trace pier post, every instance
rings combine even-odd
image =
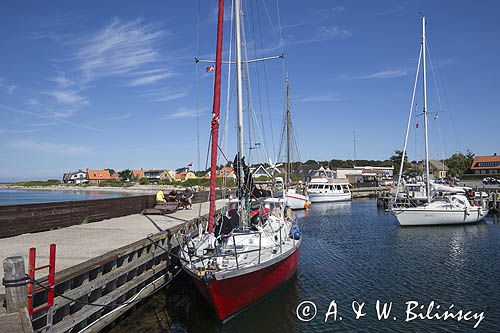
[[[24,260],[22,256],[15,256],[4,259],[3,263],[5,279],[5,293],[7,313],[11,313],[18,312],[19,309],[27,306],[27,291],[25,281],[26,277]]]

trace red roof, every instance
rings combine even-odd
[[[175,179],[184,180],[186,178],[187,172],[182,172],[180,173],[179,173],[175,175]]]
[[[472,163],[471,170],[478,170],[493,169],[500,170],[500,155],[494,155],[492,156],[475,156],[473,161]],[[478,162],[479,163],[483,164],[480,166],[478,166]]]
[[[111,175],[109,171],[110,170],[94,170],[88,169],[87,172],[87,177],[89,181],[94,180],[115,180],[118,178],[116,174]]]
[[[132,170],[132,176],[138,178],[143,178],[144,176],[144,170],[140,169],[142,170]]]

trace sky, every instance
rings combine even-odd
[[[499,154],[500,56],[500,1],[323,1],[243,0],[244,59],[253,59],[284,54],[285,58],[250,64],[244,68],[244,96],[245,140],[252,162],[277,161],[285,101],[284,78],[289,77],[295,139],[300,160],[354,159],[354,149],[357,159],[385,159],[402,147],[419,53],[422,32],[421,15],[426,15],[429,58],[427,68],[430,152],[431,158],[440,158],[468,149],[479,155]],[[105,168],[122,169],[179,168],[193,162],[193,169],[205,169],[211,118],[214,73],[205,71],[209,63],[195,63],[194,58],[213,60],[215,55],[217,1],[132,1],[2,1],[0,7],[0,181],[59,178],[68,170]],[[234,157],[236,146],[236,121],[234,67],[226,64],[222,67],[221,118],[221,162]],[[409,159],[414,160],[423,158],[422,88],[420,75],[409,137]],[[226,0],[225,8],[223,54],[224,60],[234,59],[234,27],[231,17],[231,1]]]

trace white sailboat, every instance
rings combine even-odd
[[[307,194],[300,193],[297,189],[290,187],[291,181],[290,177],[292,172],[291,155],[291,146],[292,142],[291,138],[292,134],[292,124],[290,104],[289,82],[287,78],[286,83],[286,108],[284,130],[283,136],[285,137],[286,141],[286,178],[284,184],[284,189],[283,193],[276,195],[283,197],[285,204],[293,210],[299,210],[308,208],[311,204],[311,203]]]
[[[482,220],[488,214],[487,202],[481,198],[478,200],[473,195],[469,195],[463,188],[454,189],[450,187],[435,191],[431,191],[429,168],[428,122],[427,97],[426,66],[426,25],[425,16],[422,19],[422,40],[413,93],[407,127],[395,198],[391,205],[390,212],[394,215],[401,226],[418,226],[452,224],[465,224],[474,223]],[[414,202],[410,200],[399,200],[399,189],[400,189],[409,131],[413,107],[414,100],[421,60],[422,60],[423,84],[423,106],[425,141],[425,196],[423,202]]]

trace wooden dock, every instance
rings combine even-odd
[[[171,257],[163,248],[172,249],[179,245],[179,231],[196,232],[198,224],[204,217],[198,218],[199,214],[204,215],[208,213],[208,203],[196,203],[191,210],[182,210],[166,216],[147,216],[136,214],[114,218],[94,223],[82,224],[49,231],[20,235],[2,239],[0,243],[0,258],[19,256],[24,257],[26,264],[29,247],[36,247],[39,266],[48,263],[49,245],[53,243],[57,244],[55,287],[56,295],[53,308],[34,314],[31,321],[36,332],[49,324],[54,332],[84,331],[97,332],[112,322],[142,299],[156,291],[172,277]],[[46,303],[47,292],[43,290],[34,295],[34,307]],[[0,289],[0,301],[5,298],[3,285]],[[222,207],[224,200],[217,200],[217,208]],[[0,278],[4,275],[3,268],[0,268]],[[88,305],[88,303],[102,304],[107,306]],[[126,304],[132,297],[136,297],[132,303]],[[4,332],[5,327],[0,326],[0,332]],[[0,319],[0,323],[7,322]]]

